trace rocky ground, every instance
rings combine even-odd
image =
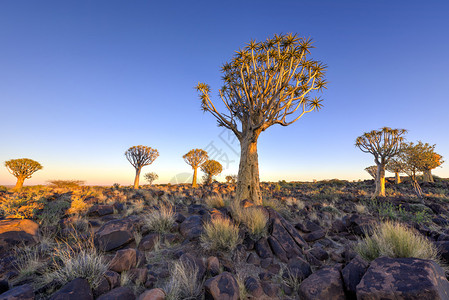
[[[19,193],[0,191],[0,211],[3,216],[0,221],[0,299],[282,299],[449,299],[449,285],[445,264],[449,262],[449,180],[438,179],[435,183],[421,184],[425,197],[421,199],[415,196],[409,183],[405,182],[398,185],[388,182],[386,199],[370,200],[374,187],[373,181],[353,182],[335,180],[312,183],[262,183],[264,205],[260,207],[267,220],[266,230],[255,238],[244,224],[238,223],[229,206],[234,200],[234,185],[219,183],[191,190],[189,185],[159,185],[135,190],[128,188],[85,187],[72,190],[33,187]],[[438,262],[414,258],[398,258],[380,257],[370,262],[361,258],[354,249],[359,240],[370,233],[371,229],[387,219],[403,223],[425,236],[439,247],[441,258]],[[239,227],[239,239],[232,251],[214,250],[205,247],[201,239],[205,224],[217,216],[230,219]],[[162,204],[174,211],[174,221],[167,230],[156,230],[148,225],[148,215],[161,209]],[[254,206],[249,201],[243,201],[238,204],[242,207]]]

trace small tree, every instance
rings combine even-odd
[[[240,142],[241,150],[236,195],[237,200],[247,199],[257,204],[262,204],[260,187],[257,145],[259,134],[271,126],[277,124],[284,126],[291,125],[307,113],[317,110],[322,107],[322,100],[317,97],[312,97],[312,93],[321,91],[327,85],[324,78],[326,66],[320,62],[309,58],[310,52],[313,47],[310,39],[302,38],[292,34],[278,35],[261,42],[250,41],[248,45],[237,52],[230,62],[223,65],[222,69],[224,85],[219,91],[220,97],[227,111],[226,113],[219,112],[210,97],[210,87],[204,83],[199,83],[196,88],[200,95],[203,110],[211,113],[217,120],[219,125],[231,130]]]
[[[390,172],[395,174],[395,184],[397,184],[401,183],[400,173],[404,172],[405,167],[404,163],[401,160],[393,158],[387,163],[386,168],[386,170]]]
[[[432,177],[431,170],[436,168],[440,166],[444,161],[443,162],[443,157],[439,154],[435,152],[435,143],[434,145],[430,145],[426,143],[425,146],[426,150],[423,154],[422,157],[421,166],[421,170],[423,173],[423,181],[426,182],[434,182],[433,175]]]
[[[407,131],[404,129],[393,129],[385,127],[377,131],[376,130],[366,133],[356,139],[355,145],[362,151],[366,153],[371,153],[374,157],[374,161],[377,167],[377,173],[375,178],[376,188],[374,196],[385,196],[385,167],[391,158],[399,154],[402,149],[403,136]]]
[[[190,165],[194,171],[192,182],[192,187],[197,187],[197,170],[202,164],[208,160],[208,155],[206,151],[201,149],[192,149],[182,157],[184,159],[186,163]]]
[[[368,166],[370,167],[366,167],[365,170],[366,171],[374,178],[372,179],[376,179],[377,171],[377,166]]]
[[[403,148],[399,156],[399,159],[404,166],[403,171],[410,177],[412,186],[413,186],[416,194],[421,198],[422,196],[422,191],[417,180],[416,175],[422,170],[423,166],[422,162],[424,154],[428,151],[428,147],[420,141],[417,145],[412,142],[403,145]]]
[[[129,148],[125,153],[127,160],[132,164],[136,171],[134,183],[134,187],[136,190],[139,186],[139,182],[140,174],[142,167],[149,165],[159,156],[158,150],[145,146],[140,145],[134,146]]]
[[[158,175],[156,173],[152,172],[150,173],[146,173],[144,176],[145,179],[151,186],[153,182],[154,181],[158,179]]]
[[[19,159],[12,159],[5,162],[5,166],[10,173],[18,179],[14,188],[16,190],[21,190],[25,179],[29,179],[35,172],[43,168],[40,163],[31,159],[25,158]]]
[[[227,175],[225,178],[227,182],[228,183],[232,183],[232,184],[236,183],[237,179],[237,176],[235,175]]]
[[[211,184],[213,176],[215,176],[221,173],[223,169],[222,165],[217,161],[213,160],[208,160],[201,165],[201,170],[206,174],[205,179],[205,184]]]

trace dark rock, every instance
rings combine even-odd
[[[312,299],[331,299],[342,300],[346,299],[342,280],[340,272],[340,266],[335,266],[333,267],[326,267],[317,271],[304,280],[300,285],[299,292],[300,297],[305,300]]]
[[[266,238],[261,238],[256,242],[255,247],[256,253],[263,259],[268,258],[272,258],[273,256]]]
[[[145,268],[134,268],[129,270],[128,275],[131,281],[136,284],[144,284],[147,280],[147,269]]]
[[[315,231],[322,230],[322,228],[317,224],[309,220],[308,220],[304,223],[299,223],[295,225],[295,228],[305,233],[309,233]]]
[[[251,276],[246,278],[244,283],[245,287],[245,288],[249,294],[256,298],[256,299],[261,297],[264,293],[263,289],[261,285],[258,280]]]
[[[108,280],[103,276],[98,285],[93,291],[93,296],[96,298],[108,292],[111,288],[111,287]]]
[[[272,299],[279,299],[277,295],[278,295],[279,291],[279,286],[268,282],[262,282],[261,284],[264,292],[266,295]]]
[[[439,250],[440,255],[443,261],[447,264],[449,264],[449,241],[439,241],[435,243],[437,247]]]
[[[270,236],[267,240],[273,253],[283,262],[288,262],[287,254],[285,250],[282,247],[277,240]]]
[[[304,280],[305,279],[312,274],[311,268],[309,264],[304,260],[300,258],[294,258],[296,259],[291,259],[287,265],[287,270],[284,271],[283,276],[284,278],[288,278],[289,276],[293,276],[299,280],[300,281]]]
[[[375,218],[374,217],[364,216],[356,214],[354,214],[350,216],[345,216],[342,221],[349,231],[356,235],[360,236],[364,236],[368,234],[371,229],[377,222]]]
[[[342,220],[338,219],[336,219],[332,224],[331,229],[333,232],[340,233],[346,231],[346,229],[347,229]]]
[[[444,270],[433,261],[414,258],[395,258],[381,257],[373,261],[357,287],[357,299],[363,300],[368,299],[449,299],[449,283],[445,276]]]
[[[151,233],[142,238],[139,244],[138,249],[142,251],[151,251],[153,250],[155,245],[158,243],[160,239],[159,234],[155,233]]]
[[[106,272],[104,276],[108,281],[110,286],[110,289],[113,289],[119,286],[120,284],[120,274],[119,274],[116,272],[110,270]]]
[[[9,289],[9,285],[7,280],[0,280],[0,294],[4,293],[5,292]]]
[[[212,277],[218,275],[220,272],[220,264],[218,258],[214,256],[212,256],[207,259],[207,270],[208,272]]]
[[[0,300],[34,300],[35,296],[32,286],[28,284],[24,284],[13,288],[6,292],[0,295]]]
[[[120,273],[124,271],[128,271],[129,270],[137,265],[137,250],[131,248],[129,249],[125,249],[117,251],[114,257],[110,263],[109,268],[111,270]]]
[[[256,265],[260,265],[260,261],[259,257],[252,252],[248,255],[246,262],[250,264]]]
[[[325,231],[323,230],[317,230],[319,231],[314,231],[310,233],[304,234],[303,237],[307,242],[313,242],[322,238],[325,236]]]
[[[323,261],[329,258],[329,255],[325,250],[320,247],[315,247],[311,249],[310,248],[309,253],[312,255],[317,259],[320,261]]]
[[[179,213],[178,212],[175,216],[175,222],[180,223],[182,223],[186,218],[185,216]]]
[[[142,294],[139,296],[138,300],[164,300],[165,298],[165,294],[163,290],[159,288],[154,288],[156,289],[147,290]]]
[[[190,240],[192,239],[199,238],[199,237],[203,231],[202,219],[200,216],[194,215],[193,215],[184,220],[181,224],[179,230],[183,237]]]
[[[205,299],[208,300],[239,300],[239,287],[237,281],[231,273],[225,272],[221,273],[221,274],[207,280],[204,285],[205,289]]]
[[[133,225],[131,221],[127,219],[122,219],[118,220],[113,220],[106,223],[95,233],[94,241],[98,248],[103,251],[110,251],[118,248],[130,242],[134,239],[132,232],[133,228]]]
[[[77,278],[68,283],[50,297],[50,300],[93,300],[93,295],[89,284],[87,280],[82,278]]]
[[[136,298],[134,294],[130,288],[126,287],[119,287],[112,290],[107,293],[100,296],[97,300],[135,300]]]
[[[270,234],[272,238],[276,239],[285,251],[288,258],[294,257],[302,254],[301,248],[309,247],[304,240],[299,234],[296,229],[274,210],[268,207],[270,218],[270,226],[271,230]]]
[[[369,263],[364,260],[359,256],[357,256],[351,260],[350,263],[345,266],[341,272],[343,280],[347,293],[347,295],[353,299],[356,299],[356,288],[369,266]]]
[[[100,217],[107,215],[113,214],[114,210],[113,206],[111,205],[93,205],[88,211],[88,216],[95,217],[95,216]]]

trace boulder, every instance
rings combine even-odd
[[[266,238],[261,238],[256,242],[255,247],[256,252],[259,256],[259,257],[263,259],[267,258],[271,258],[273,257],[273,253],[271,251],[268,243]]]
[[[120,284],[120,274],[117,273],[117,272],[109,270],[109,271],[106,272],[104,276],[107,280],[109,282],[110,288],[111,289],[113,289],[119,286]]]
[[[207,280],[204,285],[205,289],[205,300],[239,300],[239,287],[237,281],[231,273],[225,272],[221,273],[221,274]]]
[[[128,271],[129,270],[137,265],[137,250],[131,248],[129,249],[125,249],[117,251],[114,257],[110,263],[109,268],[111,270],[120,273],[124,271]]]
[[[121,219],[119,220],[113,220],[106,223],[102,226],[99,229],[95,234],[94,241],[96,245],[100,250],[105,251],[110,251],[116,249],[125,245],[134,240],[134,238],[132,233],[133,225],[131,221],[127,219]]]
[[[207,269],[208,273],[212,276],[215,276],[219,274],[220,270],[220,263],[217,257],[213,256],[212,256],[207,259]]]
[[[312,271],[310,266],[306,261],[301,258],[297,258],[291,259],[287,265],[287,270],[284,271],[283,276],[285,278],[290,277],[288,276],[293,276],[299,280],[300,281],[302,281],[308,277],[312,274]]]
[[[32,286],[28,284],[24,284],[13,288],[6,292],[0,295],[0,300],[34,300],[35,296]]]
[[[443,240],[435,243],[438,249],[439,249],[440,255],[443,261],[447,264],[449,264],[449,241],[445,241]]]
[[[325,236],[325,231],[320,229],[321,230],[319,230],[304,234],[303,237],[307,242],[313,242],[322,238]]]
[[[194,215],[187,218],[180,224],[180,228],[179,230],[183,237],[187,239],[192,239],[199,238],[201,234],[203,231],[203,226],[202,217],[197,215]]]
[[[159,242],[160,238],[159,234],[155,233],[151,233],[142,238],[142,239],[139,244],[138,249],[142,251],[152,251],[157,243]]]
[[[38,224],[30,220],[24,219],[7,219],[3,220],[0,220],[0,253],[7,254],[9,250],[13,249],[15,246],[23,244],[28,245],[34,245],[37,240],[37,235],[39,227]]]
[[[380,257],[373,261],[359,284],[356,289],[357,299],[363,300],[380,299],[386,300],[391,299],[449,299],[449,283],[445,276],[444,270],[433,261],[414,258],[396,258]]]
[[[111,205],[92,205],[88,211],[88,216],[95,217],[101,217],[107,215],[113,214],[114,212],[114,207]]]
[[[258,280],[253,277],[250,276],[246,278],[244,283],[246,291],[252,296],[256,299],[260,299],[261,296],[265,294],[264,293],[262,286]]]
[[[335,265],[337,266],[323,268],[317,271],[305,279],[300,285],[299,292],[300,298],[305,300],[320,299],[329,299],[342,300],[346,299],[344,290],[343,283],[340,272],[340,265]]]
[[[126,287],[119,287],[112,290],[105,294],[104,294],[97,298],[97,300],[135,300],[136,298],[134,294],[130,288]]]
[[[373,217],[366,216],[362,216],[357,214],[354,214],[350,216],[345,216],[342,221],[348,230],[350,232],[356,235],[360,236],[364,236],[368,234],[372,227],[373,226],[377,223],[377,220]]]
[[[87,280],[82,278],[76,278],[65,285],[58,291],[51,296],[49,300],[93,300],[93,294],[90,286]]]
[[[165,298],[165,294],[163,290],[159,288],[153,288],[155,289],[147,290],[139,296],[138,300],[164,300]]]
[[[348,296],[354,299],[356,298],[356,288],[369,266],[369,263],[364,260],[359,256],[354,257],[343,269],[341,273],[343,280]]]

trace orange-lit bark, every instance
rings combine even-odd
[[[197,171],[198,167],[194,167],[193,170],[194,168],[194,172],[192,182],[192,186],[193,188],[197,187]]]
[[[134,182],[134,189],[138,189],[139,187],[139,183],[141,168],[136,168],[136,174]]]
[[[25,178],[23,177],[18,177],[17,180],[16,184],[14,188],[14,190],[16,190],[20,191],[22,189]]]

